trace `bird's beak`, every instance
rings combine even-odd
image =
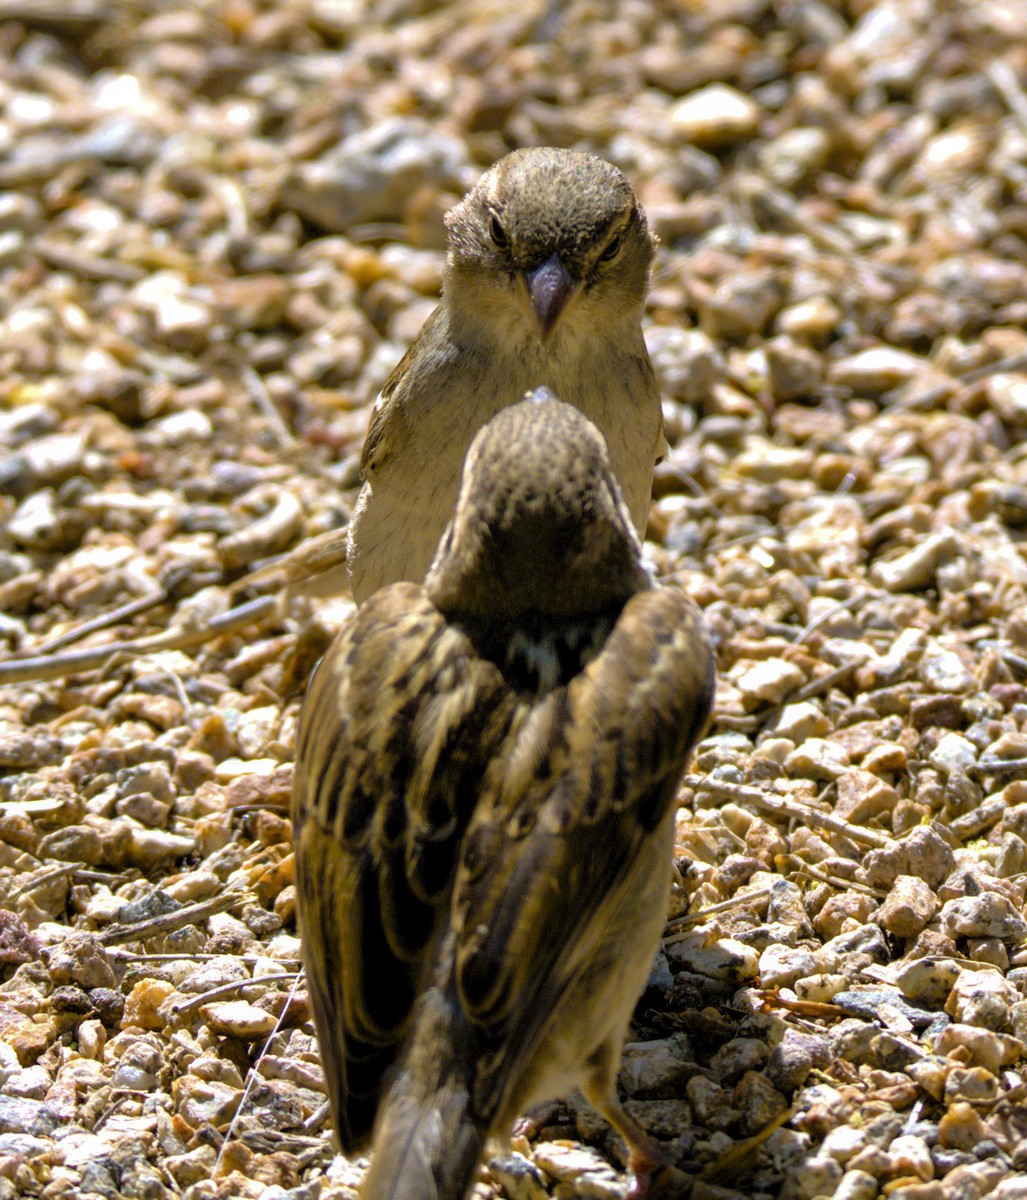
[[[581,286],[568,271],[558,254],[554,253],[543,264],[524,274],[531,308],[537,320],[543,340],[549,337],[560,317],[580,291]]]

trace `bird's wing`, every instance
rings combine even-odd
[[[449,626],[416,585],[398,584],[374,594],[335,641],[313,676],[299,722],[293,807],[296,862],[308,985],[322,1044],[322,1060],[343,1149],[360,1148],[370,1135],[386,1069],[395,1059],[429,960],[439,911],[448,919],[448,902],[460,839],[475,803],[482,764],[502,737],[504,688],[497,668],[476,658],[463,634]]]
[[[444,323],[443,307],[440,303],[430,314],[415,340],[392,371],[382,388],[373,408],[361,454],[360,469],[365,479],[373,475],[383,464],[396,445],[398,439],[408,437],[406,405],[411,398],[416,403],[417,397],[411,397],[411,382],[415,380],[418,393],[430,392],[430,377],[438,366],[430,352],[437,339],[436,329]]]
[[[713,656],[697,610],[676,591],[655,589],[636,595],[626,607],[600,655],[566,688],[554,693],[508,734],[502,758],[492,764],[483,797],[466,835],[453,901],[457,941],[453,982],[460,1007],[485,1036],[474,1088],[474,1103],[483,1121],[492,1121],[503,1105],[503,1086],[513,1086],[601,942],[633,866],[672,803],[690,752],[707,724],[713,696]]]

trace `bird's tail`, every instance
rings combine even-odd
[[[361,1200],[463,1200],[470,1188],[482,1155],[487,1131],[472,1109],[469,1071],[474,1070],[468,1042],[453,1026],[460,1023],[446,999],[433,989],[421,999],[413,1042],[384,1100],[375,1129],[371,1167],[361,1188]]]

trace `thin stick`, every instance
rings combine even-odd
[[[302,971],[296,975],[287,999],[272,1031],[268,1036],[247,1076],[247,1080],[242,1095],[225,1133],[211,1174],[212,1180],[217,1178],[224,1152],[233,1135],[236,1125],[242,1114],[252,1088],[259,1077],[258,1068],[263,1057],[267,1054],[273,1040],[280,1030],[286,1013],[296,993],[303,974]]]
[[[126,620],[165,602],[168,598],[165,590],[161,589],[148,595],[136,598],[119,606],[110,609],[69,629],[34,648],[21,657],[22,662],[30,653],[34,657],[50,654],[92,633],[124,620]]]
[[[298,979],[299,971],[233,981],[219,986],[190,999],[174,1005],[174,1013],[179,1014],[186,1013],[200,1007],[218,996],[231,994],[258,984]]]
[[[201,962],[212,961],[226,956],[222,954],[208,953],[136,953],[113,948],[108,957],[113,961],[120,963],[190,961]],[[234,959],[247,965],[253,965],[267,956],[243,955],[231,955]],[[283,965],[295,962],[299,966],[299,960],[277,960]]]
[[[71,674],[93,670],[105,666],[116,654],[143,655],[164,650],[193,648],[231,631],[262,620],[276,610],[277,598],[264,595],[210,619],[202,629],[170,630],[151,636],[55,655],[46,655],[0,663],[0,685],[36,680],[59,678]]]
[[[874,848],[885,848],[894,844],[894,839],[879,831],[853,825],[832,814],[820,811],[808,805],[784,797],[769,795],[754,787],[737,784],[702,776],[686,776],[684,783],[696,789],[698,793],[707,793],[719,800],[753,806],[776,815],[832,831],[847,837],[853,841]]]
[[[68,863],[30,879],[8,897],[8,905],[23,895],[34,891],[48,883],[64,876],[72,875],[89,882],[101,882],[107,884],[127,881],[130,876],[99,872],[84,868],[78,863]]]
[[[220,912],[255,901],[255,897],[251,893],[230,891],[184,907],[175,911],[128,925],[116,924],[98,933],[97,937],[104,946],[112,946],[131,941],[141,940],[161,934],[168,933]]]
[[[48,265],[60,270],[66,270],[83,280],[104,282],[111,281],[133,284],[146,277],[146,273],[141,267],[120,261],[87,254],[73,247],[47,240],[37,239],[33,244],[33,249]]]
[[[705,907],[694,913],[683,914],[668,921],[666,928],[672,931],[665,934],[661,940],[663,945],[670,945],[682,940],[689,935],[689,930],[682,927],[700,923],[711,916],[743,905],[750,902],[759,902],[770,898],[773,886],[769,886],[744,893],[740,892],[725,900]]]
[[[249,396],[259,411],[268,421],[273,435],[280,449],[288,449],[296,442],[262,379],[252,367],[242,364],[239,369],[241,380]]]

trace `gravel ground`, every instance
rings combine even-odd
[[[305,677],[348,605],[289,598],[267,561],[347,522],[370,401],[431,308],[440,284],[444,213],[489,162],[517,144],[590,147],[628,172],[662,240],[646,322],[674,450],[658,470],[648,549],[661,575],[702,604],[719,648],[718,716],[682,788],[675,906],[621,1075],[629,1108],[696,1179],[696,1197],[1019,1200],[1027,1191],[1027,19],[1024,0],[650,0],[437,4],[348,0],[206,0],[190,5],[88,0],[0,0],[0,1136],[0,1197],[351,1198],[361,1166],[331,1159],[317,1054],[298,962],[287,807],[295,720]],[[478,1186],[481,1195],[623,1197],[622,1145],[574,1099],[539,1112]]]

